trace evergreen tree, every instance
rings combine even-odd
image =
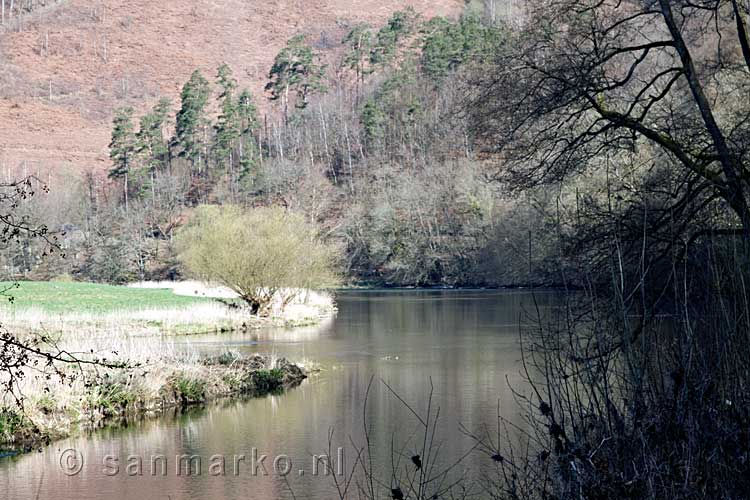
[[[254,135],[258,128],[259,122],[257,108],[254,102],[252,94],[248,89],[244,89],[239,96],[237,100],[237,115],[240,135],[239,140],[239,156],[241,175],[246,174],[253,165],[257,150]]]
[[[355,77],[357,92],[357,99],[359,101],[360,85],[364,84],[365,76],[371,71],[368,65],[370,54],[372,50],[374,38],[371,28],[368,24],[362,23],[354,27],[341,42],[346,45],[347,49],[342,62],[342,66],[355,72]]]
[[[143,116],[140,121],[140,125],[137,137],[138,152],[143,158],[144,165],[151,174],[167,166],[169,159],[169,149],[163,133],[166,120],[171,110],[171,101],[167,98],[162,98],[153,108],[151,112]]]
[[[129,185],[128,178],[130,173],[134,166],[136,151],[136,141],[133,122],[132,120],[134,111],[132,107],[125,107],[116,110],[113,122],[113,129],[109,146],[110,150],[109,156],[112,161],[113,165],[109,172],[109,177],[113,179],[123,179],[124,202],[128,207],[128,199]]]
[[[384,136],[384,125],[386,121],[385,113],[374,99],[370,99],[364,106],[360,118],[361,123],[364,131],[366,144],[371,147]]]
[[[409,147],[415,145],[415,139],[412,135],[416,126],[424,120],[424,88],[420,84],[422,79],[415,61],[410,59],[402,62],[400,68],[391,72],[382,82],[364,106],[360,115],[360,120],[363,130],[365,143],[370,150],[375,147],[382,147],[384,152],[393,151],[397,143]],[[396,132],[396,136],[390,135]]]
[[[419,19],[419,15],[409,6],[406,10],[395,12],[384,26],[378,31],[374,45],[370,53],[370,64],[384,66],[394,62],[398,53],[402,42],[415,33]]]
[[[251,133],[258,129],[259,122],[257,109],[251,91],[244,88],[238,99],[237,105],[237,109],[240,126],[240,133],[243,135]]]
[[[484,24],[476,17],[471,16],[463,18],[457,22],[451,22],[442,17],[434,18],[423,25],[422,30],[423,38],[421,63],[423,71],[437,83],[449,73],[461,65],[471,61],[480,63],[488,61],[496,51],[502,39],[502,32],[498,29]]]
[[[288,41],[286,47],[279,52],[269,73],[269,81],[265,88],[271,92],[270,100],[282,99],[285,121],[288,122],[289,116],[288,110],[289,106],[290,93],[295,92],[297,97],[295,103],[296,108],[303,109],[307,106],[309,97],[312,93],[323,92],[327,89],[323,82],[325,74],[325,66],[318,63],[318,56],[306,42],[304,35],[297,35]]]
[[[223,64],[218,68],[217,81],[221,89],[218,99],[220,102],[220,113],[215,128],[214,152],[216,161],[221,162],[228,159],[230,169],[233,159],[233,152],[240,135],[240,124],[238,104],[235,100],[234,93],[237,87],[237,83],[233,76],[231,69],[227,64]]]
[[[195,70],[189,80],[183,87],[181,95],[181,107],[176,116],[176,143],[181,149],[180,156],[190,160],[200,173],[203,164],[207,161],[206,152],[208,141],[207,132],[209,121],[206,112],[206,108],[210,92],[209,82],[202,76],[199,70]]]

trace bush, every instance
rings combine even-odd
[[[201,403],[205,402],[206,398],[206,389],[205,382],[201,381],[201,380],[184,376],[178,376],[174,383],[174,391],[177,398],[181,402],[184,407],[190,404]]]
[[[35,432],[33,423],[19,410],[6,407],[0,407],[0,445],[5,444],[23,442],[28,440]]]
[[[334,247],[321,241],[317,229],[300,215],[275,207],[244,210],[235,206],[203,206],[198,208],[191,220],[178,236],[178,246],[182,262],[191,273],[201,279],[220,283],[234,290],[250,307],[254,314],[269,314],[273,297],[280,297],[282,308],[303,289],[319,289],[334,286],[339,282],[335,267],[337,252]]]
[[[258,393],[274,392],[277,391],[283,387],[283,371],[280,369],[273,369],[269,370],[260,370],[252,373],[250,378],[254,385],[255,389]]]

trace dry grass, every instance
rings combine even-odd
[[[294,326],[321,323],[335,311],[332,296],[306,291],[295,302],[271,318],[254,318],[244,309],[217,301],[199,300],[184,306],[129,307],[124,309],[109,309],[105,302],[99,310],[78,310],[49,306],[4,305],[0,310],[4,326],[22,337],[43,335],[60,348],[80,359],[96,358],[130,365],[125,369],[82,369],[77,366],[60,366],[64,377],[48,376],[50,369],[26,367],[24,376],[19,378],[17,393],[5,392],[0,400],[0,447],[27,448],[69,435],[80,429],[99,425],[108,418],[159,414],[166,408],[181,407],[235,394],[258,394],[278,389],[282,378],[285,384],[299,381],[300,369],[315,370],[311,361],[291,367],[285,360],[275,355],[244,358],[234,352],[228,352],[209,362],[187,343],[181,341],[178,347],[170,335],[245,330],[267,326]],[[192,296],[233,298],[226,291],[194,282],[190,283],[143,283],[140,288],[167,288]],[[268,333],[274,335],[306,337],[315,333],[311,327]],[[75,299],[58,290],[66,304],[76,304]],[[24,407],[19,406],[14,396],[21,394]]]
[[[29,449],[75,433],[80,430],[94,428],[114,418],[139,418],[159,415],[169,408],[180,408],[238,394],[261,395],[298,384],[309,369],[300,364],[292,365],[283,358],[273,355],[243,356],[231,350],[209,359],[184,346],[177,347],[164,338],[148,342],[122,335],[115,335],[109,338],[101,337],[86,341],[82,336],[68,341],[64,347],[78,356],[91,356],[129,362],[130,366],[123,369],[81,369],[75,366],[64,367],[65,378],[47,377],[45,372],[27,368],[25,377],[19,381],[19,392],[24,398],[22,408],[8,392],[0,400],[0,448]]]

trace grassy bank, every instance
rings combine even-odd
[[[82,431],[93,429],[114,421],[157,416],[169,409],[182,409],[194,405],[200,405],[219,398],[243,395],[256,396],[280,392],[301,382],[306,376],[302,368],[285,360],[259,355],[244,357],[229,352],[219,356],[200,359],[192,357],[165,357],[135,368],[112,370],[99,370],[82,373],[70,366],[70,380],[62,381],[57,378],[32,377],[25,383],[24,391],[28,396],[22,407],[7,399],[0,404],[0,452],[15,452],[26,451]]]
[[[19,311],[33,309],[49,314],[89,313],[96,314],[119,312],[129,312],[152,309],[188,308],[213,303],[214,299],[203,297],[189,297],[177,295],[167,288],[157,289],[136,288],[90,283],[68,282],[0,282],[0,289],[9,288],[8,295],[12,296],[11,311]]]
[[[197,283],[143,283],[136,287],[129,287],[70,282],[0,283],[10,300],[0,306],[0,323],[4,330],[46,353],[63,350],[78,359],[107,359],[113,368],[86,369],[76,363],[26,364],[21,373],[13,372],[15,393],[5,392],[0,401],[0,450],[27,450],[87,429],[95,428],[108,422],[161,414],[164,410],[205,403],[217,398],[245,395],[264,395],[299,383],[305,376],[301,368],[286,361],[261,356],[243,357],[229,353],[211,359],[177,350],[163,335],[203,333],[250,329],[268,325],[296,326],[314,324],[335,311],[332,299],[327,295],[310,292],[286,309],[277,310],[269,319],[253,316],[227,291]]]
[[[71,282],[20,282],[16,284],[6,282],[0,284],[1,289],[8,289],[6,295],[14,299],[0,306],[0,317],[3,325],[15,331],[43,331],[48,334],[93,336],[116,333],[139,334],[189,334],[251,329],[269,325],[290,327],[315,324],[335,310],[332,299],[325,294],[308,294],[305,304],[292,304],[284,310],[277,310],[268,318],[253,316],[225,291],[200,285],[180,283],[152,283],[131,287]]]

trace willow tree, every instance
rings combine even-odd
[[[196,210],[188,224],[178,235],[177,241],[181,260],[190,273],[201,279],[222,284],[235,291],[248,306],[253,314],[269,315],[273,300],[278,299],[283,307],[305,290],[329,288],[339,283],[336,269],[337,249],[322,240],[315,226],[307,222],[303,216],[277,207],[260,208],[245,210],[236,206],[201,206]]]

